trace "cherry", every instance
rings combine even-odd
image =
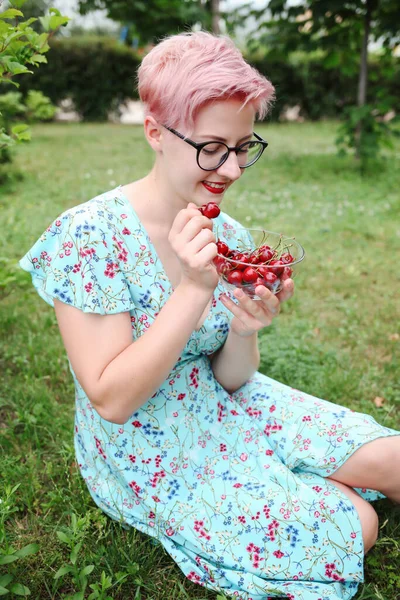
[[[243,272],[243,281],[244,281],[248,283],[253,283],[258,279],[258,275],[256,269],[252,267],[246,267],[244,271]]]
[[[279,284],[279,281],[277,275],[271,272],[269,272],[265,278],[265,283],[266,287],[272,291],[276,285],[277,281]]]
[[[212,201],[201,207],[199,209],[202,214],[208,218],[211,219],[218,217],[220,213],[220,209],[218,205]]]
[[[286,280],[290,278],[293,272],[293,269],[289,267],[284,267],[284,268],[283,272],[281,276],[281,280]]]
[[[235,269],[228,274],[227,277],[228,282],[235,285],[239,285],[242,283],[243,275],[242,277],[242,272],[239,270]]]
[[[271,272],[278,276],[280,276],[283,272],[285,264],[280,260],[272,260],[268,265]]]
[[[271,272],[268,266],[267,266],[262,265],[257,267],[257,270],[261,277],[265,277],[265,275]]]
[[[270,261],[273,258],[274,254],[274,250],[273,252],[270,248],[266,248],[262,250],[262,251],[259,255],[259,263],[266,263]]]
[[[216,256],[213,261],[216,267],[219,274],[224,274],[228,273],[231,269],[230,265],[224,258],[220,256]]]
[[[262,277],[258,277],[255,283],[254,288],[255,288],[259,285],[266,287],[266,282],[264,278]]]
[[[281,254],[280,260],[285,264],[289,264],[293,262],[294,261],[294,257],[288,252]]]
[[[223,255],[226,256],[227,256],[229,252],[229,248],[227,244],[224,242],[220,240],[218,240],[217,243],[217,247],[218,253]]]

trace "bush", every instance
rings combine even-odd
[[[50,42],[50,49],[51,62],[42,66],[39,71],[31,75],[26,75],[20,89],[26,92],[30,89],[40,90],[56,104],[67,98],[71,98],[74,103],[76,110],[85,121],[99,121],[106,120],[109,112],[116,109],[120,103],[129,98],[137,98],[135,82],[136,71],[141,60],[133,50],[109,38],[88,39],[75,37],[70,39],[55,39]]]
[[[272,81],[276,88],[277,99],[271,116],[273,120],[278,120],[285,106],[300,105],[302,114],[306,119],[317,120],[327,117],[340,118],[346,109],[356,103],[358,79],[358,75],[347,75],[336,69],[327,69],[323,64],[321,57],[316,55],[295,54],[286,61],[282,62],[268,57],[248,59],[251,64]],[[400,59],[393,58],[390,64],[376,56],[370,56],[369,63],[369,79],[367,93],[368,104],[375,105],[383,90],[392,99],[390,108],[400,113]]]
[[[50,64],[42,65],[41,69],[32,75],[26,75],[21,85],[22,90],[34,89],[40,90],[56,104],[68,97],[72,99],[76,110],[84,120],[95,121],[106,120],[109,112],[116,109],[119,104],[127,99],[137,99],[136,74],[141,58],[138,53],[112,38],[87,36],[64,39],[51,40]],[[301,115],[308,119],[315,120],[325,117],[340,117],[347,106],[355,105],[357,90],[357,76],[346,75],[335,69],[327,69],[323,64],[322,55],[297,53],[284,61],[268,56],[248,56],[247,60],[272,81],[276,88],[277,100],[271,115],[272,120],[278,120],[285,106],[301,105]],[[400,112],[400,59],[393,59],[390,65],[376,57],[370,56],[368,102],[373,105],[381,90],[385,89],[393,100],[393,108]]]

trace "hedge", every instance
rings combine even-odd
[[[113,39],[101,37],[96,39],[75,37],[68,39],[54,39],[51,43],[50,60],[32,75],[24,75],[20,80],[22,93],[26,94],[29,89],[39,89],[56,104],[68,97],[72,99],[78,112],[84,120],[93,121],[106,120],[109,112],[116,109],[124,99],[137,99],[136,74],[141,58],[136,52]],[[276,86],[277,99],[270,118],[277,121],[285,106],[301,105],[301,114],[306,118],[314,120],[324,117],[338,117],[345,107],[355,103],[357,88],[357,76],[347,76],[337,70],[325,68],[317,55],[278,62],[267,57],[248,60]],[[382,89],[391,97],[390,107],[400,112],[400,59],[394,59],[392,73],[387,73],[383,64],[373,57],[369,64],[370,78],[368,86],[368,101],[375,105]]]
[[[25,75],[20,79],[21,89],[24,93],[31,89],[39,89],[56,104],[68,97],[72,99],[78,112],[84,120],[93,121],[99,121],[106,120],[109,112],[116,109],[123,100],[137,97],[135,80],[137,68],[141,60],[133,50],[113,40],[101,37],[97,40],[72,38],[68,39],[54,39],[51,43],[50,58],[48,64],[41,65],[42,69],[31,75]]]

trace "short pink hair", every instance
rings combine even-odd
[[[199,109],[209,103],[229,99],[238,99],[244,102],[242,106],[250,103],[254,106],[257,117],[262,120],[266,115],[274,98],[274,88],[270,81],[245,61],[240,51],[228,36],[216,36],[206,31],[183,33],[168,37],[155,46],[144,58],[138,70],[138,87],[140,97],[144,105],[145,114],[153,116],[159,123],[175,128],[183,124],[191,130]]]

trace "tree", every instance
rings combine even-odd
[[[257,18],[259,39],[263,40],[274,52],[282,57],[295,50],[302,50],[309,52],[318,50],[323,52],[325,68],[339,69],[348,74],[358,73],[358,88],[355,105],[347,111],[347,119],[339,141],[354,148],[357,158],[367,158],[376,151],[378,141],[382,141],[388,131],[387,127],[375,119],[375,115],[384,113],[388,108],[388,100],[383,89],[378,104],[373,107],[367,105],[368,61],[368,48],[370,43],[379,41],[382,45],[383,55],[382,60],[388,60],[395,45],[400,42],[400,13],[397,0],[305,0],[293,7],[287,0],[272,0],[261,9],[248,13]]]
[[[136,38],[140,44],[144,44],[154,42],[166,35],[190,29],[193,25],[200,23],[208,29],[211,23],[211,6],[209,1],[197,0],[131,0],[127,2],[123,0],[79,0],[79,11],[83,15],[98,9],[106,9],[108,18],[129,26],[129,39]]]
[[[20,10],[26,0],[14,0],[10,3],[10,8],[0,13],[0,83],[2,87],[12,85],[19,87],[18,83],[13,80],[15,76],[34,72],[28,67],[37,67],[42,63],[46,63],[47,59],[44,55],[50,48],[48,42],[51,36],[55,34],[61,26],[65,26],[70,21],[57,10],[51,7],[49,16],[41,17],[40,19],[44,32],[40,34],[32,29],[32,24],[38,20],[33,17],[23,21],[24,14]],[[30,139],[27,125],[19,124],[6,129],[2,122],[2,117],[0,113],[0,162],[6,162],[10,160],[9,148],[17,142],[26,141]]]

